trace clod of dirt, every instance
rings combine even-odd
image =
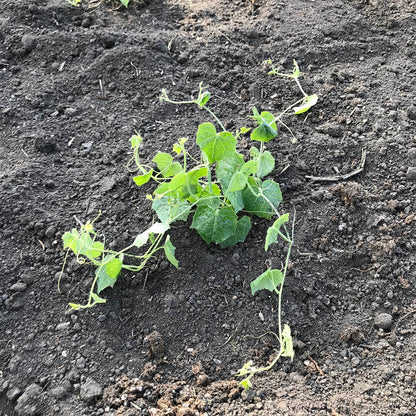
[[[345,328],[338,338],[341,343],[346,342],[351,342],[357,345],[358,345],[365,340],[364,334],[361,331],[358,327],[354,326],[350,326],[350,327]]]
[[[28,34],[27,34],[22,37],[21,41],[23,48],[26,52],[30,52],[34,50],[36,48],[37,44],[37,40],[35,36]]]
[[[342,137],[343,133],[343,131],[341,127],[336,123],[327,123],[325,124],[320,126],[315,129],[320,132],[337,138]]]
[[[144,339],[144,344],[148,349],[148,357],[151,359],[155,359],[159,362],[162,362],[166,351],[164,342],[159,332],[155,331],[148,335]]]
[[[210,414],[209,410],[214,404],[226,402],[229,403],[240,398],[240,388],[236,380],[228,381],[221,381],[215,382],[207,386],[192,386],[183,381],[172,381],[160,384],[152,382],[146,382],[137,378],[131,379],[123,375],[115,384],[106,388],[103,396],[103,400],[105,404],[117,409],[117,415],[126,415],[133,408],[137,410],[141,408],[142,414],[150,414],[156,416],[197,416],[203,414]],[[253,395],[254,400],[254,392],[248,394]]]
[[[362,186],[355,182],[349,182],[345,183],[341,183],[330,188],[329,189],[334,195],[338,195],[343,201],[346,205],[352,209],[356,208],[355,207],[355,203],[359,198],[362,192]]]
[[[412,106],[408,108],[407,114],[409,118],[409,119],[414,120],[416,120],[416,106]]]
[[[156,366],[151,363],[146,363],[143,368],[142,374],[143,378],[151,378],[155,375],[157,368]]]

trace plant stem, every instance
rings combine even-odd
[[[209,108],[204,105],[202,108],[204,108],[217,122],[224,132],[226,131],[225,127],[224,126],[219,119]]]
[[[307,97],[307,95],[304,91],[298,79],[298,77],[294,77],[295,80],[297,85],[304,96],[305,97]]]

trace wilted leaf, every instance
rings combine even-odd
[[[163,223],[155,223],[150,227],[146,230],[137,236],[133,243],[133,245],[139,248],[146,244],[149,238],[150,234],[154,233],[155,234],[162,234],[167,231],[170,227],[167,224]]]
[[[303,101],[301,105],[293,109],[295,114],[299,114],[303,113],[307,111],[318,102],[318,97],[315,93],[314,95],[306,96]]]
[[[278,285],[282,283],[284,278],[282,273],[280,270],[274,269],[269,268],[268,270],[259,276],[253,281],[251,283],[251,290],[253,296],[257,291],[264,290],[268,290],[272,292],[277,289]]]

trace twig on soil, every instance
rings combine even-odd
[[[148,277],[149,273],[149,271],[147,271],[146,274],[145,279],[143,285],[143,291],[145,290]]]
[[[322,370],[319,366],[317,362],[309,355],[308,357],[310,360],[314,365],[314,366],[321,376],[324,376],[324,374]]]
[[[297,251],[297,252],[299,256],[313,256],[313,253],[305,252],[306,253],[301,252],[298,248]]]
[[[234,331],[233,332],[228,338],[225,343],[220,346],[222,347],[228,344],[230,341],[234,336],[238,330],[239,327],[242,322],[242,319],[237,325]]]
[[[167,46],[169,51],[171,51],[172,47],[172,45],[177,36],[177,34],[175,34],[175,36],[169,41]]]
[[[131,61],[130,64],[135,70],[136,76],[138,79],[141,72]]]
[[[409,403],[409,400],[408,400],[399,394],[397,396],[404,401],[404,402]]]
[[[414,309],[410,311],[398,319],[397,323],[396,323],[395,327],[396,329],[399,323],[400,323],[409,316],[415,313],[416,313],[416,309]]]
[[[322,177],[310,176],[306,176],[307,179],[310,179],[314,181],[319,181],[334,182],[348,179],[360,173],[364,170],[364,167],[366,159],[366,150],[362,148],[362,154],[360,163],[358,168],[346,174],[342,175],[338,175]]]
[[[43,251],[45,251],[45,246],[43,242],[39,239],[38,240],[38,241],[41,246]]]
[[[27,158],[29,158],[28,154],[25,152],[23,148],[21,150],[26,157]]]
[[[219,30],[220,31],[218,31],[220,35],[227,39],[231,44],[235,45],[235,41],[234,43],[226,34]]]

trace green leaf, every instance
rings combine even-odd
[[[188,180],[189,183],[196,184],[201,177],[203,177],[207,176],[208,172],[208,171],[207,167],[196,167],[191,170],[187,172],[187,176]]]
[[[237,222],[236,230],[234,234],[220,244],[221,248],[226,248],[238,243],[244,241],[248,233],[251,228],[251,221],[249,217],[245,216],[240,219]]]
[[[253,387],[252,383],[251,382],[247,377],[246,379],[242,380],[239,384],[246,390],[247,390]]]
[[[158,168],[161,173],[163,177],[171,177],[184,170],[179,162],[173,162],[173,158],[169,153],[160,152],[153,158],[153,162],[157,163]]]
[[[176,174],[169,183],[168,188],[173,194],[180,193],[180,198],[185,199],[196,192],[198,187],[198,181],[200,177],[206,176],[208,171],[206,167],[197,167],[187,172],[181,172]]]
[[[114,256],[110,255],[109,255],[104,258],[103,263],[102,265],[97,268],[95,273],[97,277],[97,292],[98,294],[102,291],[108,287],[112,288],[117,280],[117,279],[109,276],[106,270],[106,265],[103,264],[107,261],[111,261],[112,256],[114,260]]]
[[[155,196],[158,197],[162,197],[166,194],[169,193],[169,186],[170,182],[164,182],[158,187],[157,188],[154,192]]]
[[[93,244],[93,240],[88,232],[83,232],[85,233],[80,234],[76,240],[74,240],[74,242],[75,248],[71,249],[75,252],[76,255],[83,255],[90,259],[91,261],[93,258],[90,249]]]
[[[218,244],[226,240],[234,234],[237,226],[237,217],[232,207],[220,207],[220,203],[218,199],[213,199],[200,204],[199,204],[192,220],[191,228],[196,229],[203,239],[209,244],[212,242]]]
[[[282,200],[282,196],[279,185],[275,182],[271,180],[267,180],[262,183],[259,179],[257,184],[251,176],[248,180],[248,186],[242,191],[242,195],[244,204],[244,210],[257,216],[263,218],[271,218],[274,213],[273,206],[276,210]],[[262,195],[263,193],[267,200]],[[253,195],[252,189],[254,191]],[[272,205],[271,207],[269,201]]]
[[[305,97],[301,105],[293,108],[295,114],[299,114],[303,113],[307,111],[318,102],[318,96],[315,94],[313,94]]]
[[[135,148],[139,146],[143,142],[143,138],[139,135],[133,135],[130,139],[131,144],[131,148]]]
[[[200,94],[197,100],[196,99],[196,104],[197,104],[201,107],[202,107],[209,101],[210,97],[210,93],[208,91],[204,91],[206,92],[200,93]]]
[[[180,154],[182,151],[182,147],[177,143],[176,142],[173,146],[173,150],[177,155],[181,155]]]
[[[253,160],[251,160],[247,162],[241,167],[241,172],[246,175],[251,175],[256,173],[257,171],[258,165],[257,161]]]
[[[296,79],[299,78],[300,74],[300,70],[298,64],[296,60],[293,60],[294,67],[292,77]]]
[[[241,127],[238,132],[238,135],[243,135],[247,133],[251,130],[251,128],[243,127]]]
[[[243,156],[237,153],[233,153],[231,157],[221,161],[217,165],[216,170],[216,174],[224,193],[226,193],[230,184],[232,178],[235,173],[240,170],[241,166],[243,166],[244,162]],[[240,211],[244,206],[243,199],[241,191],[236,191],[227,193],[226,195],[236,212]]]
[[[115,257],[108,262],[107,262],[105,266],[105,270],[107,274],[110,278],[116,279],[120,273],[122,268],[122,262],[119,258]]]
[[[168,167],[173,163],[173,159],[171,155],[167,153],[163,152],[159,152],[154,156],[155,157],[151,160],[157,164],[159,171],[162,171]]]
[[[177,259],[175,257],[175,250],[176,250],[175,246],[171,243],[170,238],[170,236],[167,236],[164,246],[163,246],[165,254],[170,263],[174,265],[177,268],[179,268],[179,264]]]
[[[174,191],[179,190],[187,186],[187,176],[186,172],[180,172],[175,175],[169,183],[168,187],[169,191]]]
[[[91,293],[91,296],[94,302],[92,306],[97,303],[106,303],[106,300],[100,297],[96,294],[95,293]]]
[[[204,198],[209,198],[222,195],[221,194],[221,190],[219,186],[215,183],[212,183],[211,186],[211,191],[210,191],[208,186],[206,186],[203,188],[202,188],[200,193],[198,196],[199,199]]]
[[[251,147],[249,151],[250,157],[253,160],[258,160],[260,156],[260,152],[255,146]]]
[[[248,361],[250,362],[246,362],[238,371],[237,370],[236,377],[241,377],[246,375],[252,372],[253,370],[252,364],[253,365],[252,361]]]
[[[290,357],[292,362],[294,357],[293,341],[292,339],[290,327],[286,324],[284,324],[284,327],[282,332],[282,336],[283,340],[282,341],[283,351],[281,355],[284,356]]]
[[[239,191],[245,188],[249,175],[253,174],[257,172],[257,161],[251,160],[242,165],[240,169],[234,173],[231,179],[227,189],[225,193],[227,195],[231,192]]]
[[[152,176],[153,172],[153,169],[147,173],[143,175],[140,175],[133,177],[133,181],[135,182],[137,186],[140,186],[148,182]]]
[[[126,8],[128,7],[130,0],[119,0]]]
[[[258,162],[258,169],[257,173],[260,178],[267,176],[270,173],[274,170],[275,164],[275,160],[274,158],[269,151],[266,151],[262,153]]]
[[[229,158],[219,161],[216,167],[216,175],[220,183],[223,190],[227,189],[234,173],[240,170],[244,163],[243,155],[234,152]]]
[[[100,257],[104,249],[104,244],[98,241],[95,241],[89,249],[91,257],[95,258]]]
[[[146,244],[149,238],[150,234],[154,233],[155,234],[162,234],[164,233],[170,228],[169,225],[162,223],[156,223],[143,232],[136,237],[133,243],[133,245],[139,248]]]
[[[269,151],[264,151],[261,155],[259,150],[255,147],[250,147],[250,156],[253,161],[257,161],[258,164],[257,169],[257,176],[261,178],[266,176],[272,172],[275,166],[275,160]]]
[[[235,137],[229,132],[225,132],[217,133],[215,127],[212,123],[204,123],[199,126],[197,134],[197,143],[201,150],[207,155],[209,163],[213,163],[229,157],[235,153],[236,141]]]
[[[227,189],[225,193],[227,195],[232,192],[239,191],[245,188],[249,176],[244,174],[240,171],[236,172],[235,172],[231,179],[231,180]]]
[[[75,247],[75,243],[77,239],[79,236],[78,230],[77,229],[73,229],[71,232],[68,231],[63,234],[62,239],[64,244],[63,248],[65,249],[68,248],[74,251]]]
[[[82,305],[73,303],[69,303],[69,306],[74,310],[80,310],[82,307]]]
[[[277,128],[274,116],[271,113],[264,111],[260,115],[255,107],[253,109],[253,116],[250,117],[257,121],[258,126],[251,134],[251,139],[257,141],[267,142],[277,136]]]
[[[186,201],[182,201],[174,198],[170,198],[165,196],[159,199],[154,200],[152,204],[153,209],[162,223],[170,223],[172,220],[177,221],[179,220],[186,221],[191,209],[191,205]]]
[[[282,235],[280,231],[280,229],[283,225],[289,221],[289,214],[287,213],[283,215],[282,215],[274,222],[273,226],[269,227],[268,231],[267,232],[265,244],[265,251],[268,251],[269,246],[272,244],[277,242],[279,234],[280,235]]]
[[[284,278],[282,272],[276,269],[269,269],[259,276],[253,281],[251,283],[251,290],[253,296],[257,291],[264,290],[268,290],[272,292],[277,289],[278,285],[282,283]]]

